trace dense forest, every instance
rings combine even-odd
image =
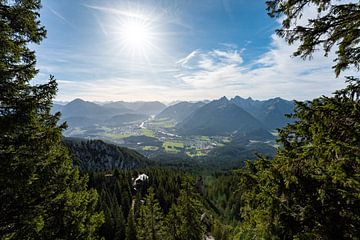
[[[39,19],[40,0],[0,1],[0,216],[0,239],[8,239],[170,239],[176,240],[221,239],[360,239],[360,80],[352,76],[346,78],[347,86],[330,96],[324,96],[308,101],[296,103],[291,123],[278,131],[278,147],[271,157],[259,154],[255,160],[247,161],[243,167],[227,170],[218,167],[229,159],[216,162],[221,152],[216,153],[211,163],[158,162],[148,159],[135,151],[98,141],[88,141],[63,139],[62,133],[67,123],[59,124],[60,113],[51,113],[52,103],[57,91],[56,79],[51,75],[48,83],[37,85],[29,83],[37,73],[35,52],[28,47],[32,44],[39,44],[47,34]],[[334,70],[336,75],[349,68],[358,73],[360,54],[360,4],[348,2],[334,5],[327,0],[266,1],[270,17],[281,17],[282,24],[277,33],[291,44],[300,44],[294,55],[307,59],[320,45],[327,54],[334,47],[336,55]],[[307,27],[294,25],[308,3],[319,12],[318,18],[309,20]]]

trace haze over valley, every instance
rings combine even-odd
[[[182,160],[201,159],[208,161],[232,159],[232,167],[239,166],[247,159],[252,159],[256,157],[255,153],[267,154],[271,156],[275,153],[277,129],[293,121],[284,115],[293,112],[294,102],[279,98],[275,98],[261,101],[237,96],[230,99],[224,97],[211,101],[187,102],[180,101],[168,106],[158,101],[150,102],[141,101],[135,102],[128,102],[122,101],[97,103],[76,99],[68,103],[54,104],[52,112],[61,111],[61,121],[67,121],[68,129],[63,133],[66,137],[90,139],[98,139],[121,146],[136,150],[147,157],[160,160]]]

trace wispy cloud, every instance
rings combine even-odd
[[[336,79],[332,69],[332,59],[336,56],[332,53],[326,58],[319,52],[315,53],[311,61],[304,61],[299,58],[295,58],[291,56],[295,50],[296,46],[289,46],[285,41],[274,34],[272,37],[272,43],[269,51],[250,63],[244,64],[241,55],[241,50],[233,50],[216,49],[207,52],[198,50],[192,52],[185,58],[180,60],[181,64],[180,72],[176,77],[185,83],[188,89],[195,90],[201,89],[206,92],[217,92],[219,96],[224,95],[232,96],[236,95],[249,96],[261,99],[271,97],[278,96],[290,99],[298,99],[303,100],[330,94],[335,90],[344,86],[344,81],[340,78]]]
[[[136,12],[127,10],[122,10],[112,7],[106,7],[102,6],[90,5],[84,4],[84,6],[90,9],[97,10],[108,14],[112,14],[117,16],[121,16],[135,18],[145,21],[148,21],[152,19],[152,16],[149,16],[144,14],[140,12]]]
[[[49,6],[46,7],[53,13],[53,14],[64,22],[68,24],[72,27],[74,28],[76,27],[72,24],[74,23],[72,23],[61,14],[57,11]]]

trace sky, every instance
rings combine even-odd
[[[225,96],[230,98],[238,95],[245,98],[264,99],[279,97],[287,99],[308,100],[324,95],[329,95],[344,86],[343,76],[336,78],[332,68],[334,53],[325,58],[321,51],[315,53],[311,62],[290,56],[297,46],[288,46],[284,40],[276,36],[274,32],[279,26],[279,19],[271,19],[266,13],[265,1],[233,0],[56,0],[43,0],[40,15],[40,20],[47,30],[47,38],[39,45],[33,46],[37,55],[37,67],[40,71],[34,82],[41,83],[47,80],[50,74],[55,76],[59,85],[56,101],[69,101],[76,98],[92,101],[119,101],[156,100],[163,101],[216,99]],[[314,15],[311,9],[307,9],[301,22]]]

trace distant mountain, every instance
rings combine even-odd
[[[132,112],[146,114],[157,114],[167,107],[166,106],[166,105],[160,102],[156,101],[144,102],[145,101],[130,102],[120,101],[116,101],[118,102],[113,102],[104,104],[103,106],[109,108],[125,108],[131,110]]]
[[[61,111],[64,105],[59,104],[55,103],[54,102],[51,109],[51,113],[54,114],[58,112],[62,112]]]
[[[84,171],[103,171],[110,170],[116,168],[127,169],[131,169],[149,166],[153,163],[142,155],[135,151],[130,149],[106,143],[100,140],[89,140],[70,138],[65,138],[63,142],[70,152],[73,158],[74,164],[79,166],[80,169]]]
[[[263,128],[262,123],[253,116],[235,104],[231,102],[225,97],[211,102],[201,107],[192,114],[186,119],[180,123],[176,126],[180,134],[187,135],[229,135],[234,134],[238,131],[246,131],[246,129],[254,129]]]
[[[52,113],[61,112],[61,121],[66,121],[70,127],[87,127],[91,126],[95,124],[111,126],[115,127],[123,125],[128,122],[138,121],[147,119],[149,115],[142,113],[137,113],[118,102],[116,102],[105,104],[106,106],[97,104],[92,102],[85,101],[81,99],[76,99],[65,105],[53,104]],[[148,112],[154,111],[150,106]],[[143,102],[140,107],[145,105]]]
[[[293,122],[293,120],[286,117],[285,114],[290,114],[294,112],[294,102],[292,101],[287,101],[283,99],[279,98],[275,98],[263,102],[263,114],[260,115],[259,118],[263,123],[266,123],[266,126],[270,129],[281,128],[285,126],[287,124]]]
[[[181,102],[176,104],[175,104],[168,107],[156,116],[156,118],[160,119],[161,118],[172,119],[176,121],[177,122],[181,122],[189,116],[194,112],[201,107],[205,105],[205,103],[201,102],[192,103],[190,102]]]
[[[114,115],[120,111],[117,109],[105,108],[97,104],[80,99],[76,99],[62,107],[61,111],[64,118],[69,117],[79,116],[84,117],[96,117],[106,115]]]
[[[116,127],[121,126],[125,124],[142,121],[148,119],[148,115],[144,114],[128,113],[124,114],[122,114],[113,116],[110,118],[106,120],[105,120],[103,124],[110,127]]]
[[[99,122],[97,119],[93,118],[78,116],[69,116],[67,117],[62,117],[60,122],[66,121],[68,126],[73,128],[78,127],[88,127],[93,125]]]
[[[251,114],[256,118],[264,124],[268,130],[272,130],[278,128],[284,127],[288,123],[292,122],[292,120],[286,117],[285,114],[291,114],[294,110],[294,102],[285,100],[279,97],[263,101],[255,100],[251,98],[247,98],[247,99],[237,96],[229,100]]]
[[[159,113],[165,109],[166,107],[166,105],[160,102],[156,101],[152,102],[144,102],[136,111],[140,113],[150,114],[154,114],[155,115]]]

